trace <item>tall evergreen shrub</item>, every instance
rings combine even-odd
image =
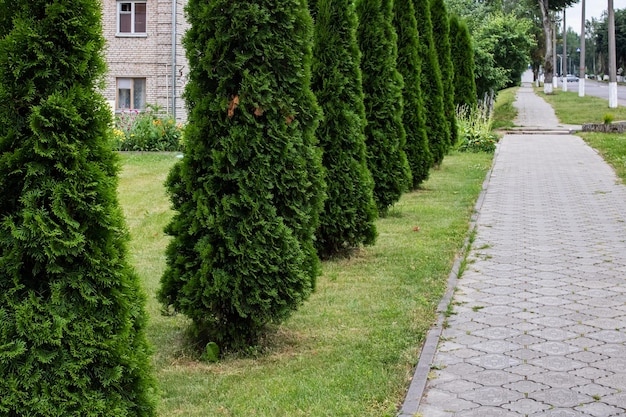
[[[393,24],[397,34],[398,55],[397,66],[404,80],[403,99],[404,108],[403,115],[403,125],[406,131],[406,141],[405,150],[412,174],[412,188],[417,189],[421,183],[427,179],[433,163],[433,158],[429,148],[426,127],[425,109],[421,87],[421,63],[419,53],[419,36],[413,0],[395,0],[393,4]]]
[[[268,0],[233,1],[229,0],[190,0],[186,8],[190,26],[184,40],[190,67],[190,77],[185,93],[189,114],[185,135],[186,155],[172,170],[167,181],[167,188],[176,214],[165,231],[173,237],[167,251],[167,268],[161,280],[160,301],[191,318],[198,336],[232,348],[241,348],[255,343],[268,323],[280,321],[290,315],[312,292],[320,267],[313,240],[323,203],[324,185],[320,153],[314,135],[321,114],[310,87],[313,25],[306,1]]]
[[[426,122],[429,146],[433,159],[434,166],[440,166],[450,145],[450,125],[445,116],[442,79],[434,42],[429,0],[414,0],[417,21],[419,30],[420,54],[422,67],[421,84],[426,112]]]
[[[375,220],[377,216],[377,209],[373,197],[373,180],[367,165],[364,128],[366,124],[360,65],[360,53],[356,39],[357,17],[352,0],[317,0],[315,7],[315,39],[313,51],[313,90],[323,110],[324,118],[316,131],[323,154],[322,162],[326,170],[327,196],[324,208],[320,216],[320,225],[316,234],[316,246],[321,256],[330,256],[346,248],[356,247],[361,244],[373,244],[376,237]]]
[[[455,69],[454,74],[455,107],[465,105],[471,108],[475,107],[477,103],[477,99],[476,84],[474,70],[475,66],[474,59],[474,52],[471,36],[467,24],[455,15],[451,15],[450,20],[450,30],[451,46],[453,65]]]
[[[454,100],[455,93],[454,90],[454,69],[451,54],[451,46],[450,39],[449,18],[444,0],[431,0],[430,8],[433,31],[433,38],[440,68],[443,88],[444,111],[446,119],[448,123],[450,134],[450,145],[456,144],[458,138],[457,127],[455,118],[456,114]]]
[[[154,416],[154,383],[150,374],[149,351],[145,335],[144,299],[138,278],[127,261],[127,232],[117,198],[118,161],[109,144],[111,113],[106,101],[98,92],[105,70],[102,52],[105,45],[101,25],[101,3],[89,0],[22,0],[4,4],[0,37],[0,416]]]
[[[361,64],[363,83],[365,109],[367,122],[366,131],[366,139],[368,166],[374,179],[374,196],[379,212],[384,215],[407,189],[411,182],[411,174],[404,148],[406,140],[406,132],[402,123],[403,104],[402,99],[403,80],[396,67],[397,55],[397,36],[392,24],[392,0],[361,0],[356,3],[359,20],[357,38],[362,55]]]

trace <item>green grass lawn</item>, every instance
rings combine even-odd
[[[570,91],[564,92],[560,90],[556,90],[554,94],[546,95],[541,88],[535,90],[537,94],[553,106],[560,121],[565,124],[581,125],[587,123],[603,123],[605,115],[610,114],[615,121],[626,120],[626,107],[620,107],[613,109],[609,109],[607,99],[591,96],[579,97],[577,92]]]
[[[175,154],[144,154],[123,154],[119,193],[131,234],[131,260],[142,279],[148,298],[149,325],[148,333],[155,350],[153,362],[160,387],[159,415],[165,417],[248,416],[326,416],[339,417],[394,416],[404,397],[426,333],[436,318],[436,307],[445,289],[448,274],[468,232],[468,223],[485,176],[491,164],[492,155],[477,153],[453,153],[445,158],[441,168],[433,171],[421,190],[404,195],[387,217],[378,220],[379,238],[376,245],[358,250],[351,258],[325,262],[315,293],[288,321],[272,330],[257,348],[251,349],[248,355],[228,356],[218,363],[203,363],[184,341],[187,321],[183,316],[162,316],[155,295],[165,263],[164,250],[168,240],[162,231],[171,215],[163,184],[169,170],[177,160]]]
[[[496,102],[494,106],[493,121],[492,128],[495,130],[511,128],[515,126],[513,121],[517,115],[517,110],[513,105],[519,87],[511,87],[498,92]]]
[[[608,108],[608,100],[591,96],[579,97],[577,92],[566,92],[558,91],[552,95],[546,95],[538,91],[539,95],[552,105],[559,120],[564,123],[570,124],[603,123],[605,115],[609,114],[616,121],[626,121],[626,107],[619,107],[615,109]],[[579,132],[578,134],[592,147],[598,151],[608,163],[612,165],[619,177],[626,183],[626,134],[614,134]]]

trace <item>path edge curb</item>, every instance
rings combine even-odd
[[[433,361],[443,328],[445,313],[451,300],[459,278],[458,274],[461,264],[471,249],[470,237],[476,229],[480,213],[499,153],[500,145],[505,135],[497,146],[491,165],[482,184],[482,188],[476,201],[462,249],[456,257],[447,280],[447,288],[437,307],[437,320],[428,332],[420,353],[418,362],[401,408],[396,417],[413,417],[417,415],[420,403],[424,393]]]

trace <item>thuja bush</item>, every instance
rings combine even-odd
[[[313,240],[323,203],[324,185],[320,152],[314,136],[321,112],[310,87],[313,25],[306,1],[262,0],[235,2],[228,0],[190,0],[187,9],[190,27],[184,39],[191,72],[185,95],[189,113],[185,135],[186,155],[172,170],[166,183],[175,214],[165,231],[173,237],[167,249],[167,267],[157,296],[163,304],[190,317],[193,322],[193,333],[198,339],[217,343],[222,352],[254,345],[268,324],[279,322],[289,316],[312,292],[320,267]]]
[[[450,18],[450,29],[451,47],[454,72],[454,98],[456,107],[464,105],[471,107],[477,106],[477,96],[475,76],[474,50],[470,33],[466,23],[453,14]]]
[[[377,216],[377,209],[373,197],[373,181],[367,165],[364,128],[366,124],[360,66],[360,53],[356,39],[357,17],[352,0],[317,0],[313,8],[315,15],[315,30],[313,54],[313,79],[312,86],[325,116],[317,130],[317,136],[323,152],[323,164],[326,169],[327,197],[324,208],[320,216],[320,225],[316,233],[316,246],[320,255],[327,257],[362,244],[373,244],[376,237],[375,220]]]
[[[426,118],[421,83],[422,70],[419,53],[419,37],[413,0],[395,0],[393,6],[394,15],[393,22],[397,35],[398,55],[397,66],[404,80],[403,99],[403,123],[406,133],[406,141],[405,150],[412,174],[412,188],[416,189],[428,178],[430,169],[433,163],[433,158],[429,148],[426,130]]]
[[[449,141],[449,145],[454,145],[457,140],[457,131],[455,117],[455,107],[454,98],[455,94],[454,87],[454,72],[455,70],[451,56],[451,50],[449,18],[444,0],[431,0],[430,8],[434,43],[440,69],[443,89],[444,112],[448,125],[450,134]]]
[[[434,44],[429,0],[414,0],[417,21],[419,30],[420,55],[422,67],[421,80],[421,85],[424,96],[424,103],[426,114],[426,124],[430,151],[433,156],[433,163],[436,167],[441,164],[450,145],[450,131],[449,124],[445,116],[443,96],[443,87],[436,49]]]
[[[149,349],[145,335],[144,299],[138,279],[127,261],[127,233],[116,195],[118,163],[109,143],[111,116],[105,100],[97,92],[106,67],[101,54],[105,44],[101,31],[100,3],[89,0],[24,0],[14,2],[5,10],[0,35],[0,255],[0,414],[6,416],[154,416],[154,382],[150,374]]]
[[[397,71],[397,36],[392,24],[392,0],[361,0],[356,3],[359,20],[357,39],[362,54],[361,65],[367,124],[366,129],[366,139],[368,166],[374,179],[374,196],[379,212],[384,215],[393,204],[398,201],[411,184],[411,174],[404,148],[406,141],[406,133],[402,121],[403,108],[402,91],[404,85],[401,74]]]
[[[132,110],[125,110],[116,117],[115,124],[113,131],[113,143],[114,149],[121,151],[180,151],[183,147],[183,126],[179,123],[171,116],[166,114],[157,106],[148,105],[146,111]]]

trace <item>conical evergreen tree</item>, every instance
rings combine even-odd
[[[306,1],[258,0],[235,2],[228,0],[189,0],[187,10],[190,26],[184,40],[190,67],[190,77],[185,93],[189,114],[186,132],[186,155],[170,174],[167,186],[176,214],[166,230],[173,238],[167,250],[167,268],[161,280],[160,301],[191,318],[198,334],[226,347],[237,348],[256,343],[266,324],[282,320],[291,314],[313,290],[320,267],[313,241],[323,203],[324,187],[321,156],[314,137],[320,111],[310,87],[313,25]]]
[[[449,18],[444,0],[431,0],[430,9],[433,28],[433,38],[441,74],[443,90],[444,109],[445,117],[448,122],[450,137],[450,145],[454,145],[458,138],[455,107],[454,100],[454,69],[451,57],[450,31],[449,28]]]
[[[455,14],[450,17],[450,34],[453,65],[455,69],[454,76],[455,106],[467,105],[471,108],[475,107],[477,103],[477,96],[474,70],[475,66],[474,59],[473,47],[470,33],[466,23],[458,18]]]
[[[317,0],[315,12],[315,39],[313,51],[313,90],[321,106],[325,117],[316,131],[323,154],[323,164],[326,169],[327,197],[324,209],[320,216],[320,225],[316,234],[316,244],[319,254],[326,257],[335,254],[344,249],[374,243],[376,236],[375,220],[377,216],[377,208],[373,198],[373,181],[367,165],[364,129],[366,125],[360,65],[360,53],[356,39],[357,17],[352,0]]]
[[[8,416],[154,416],[154,382],[150,374],[149,348],[145,335],[144,299],[138,278],[127,261],[127,232],[117,198],[118,161],[109,144],[110,107],[98,92],[105,71],[100,2],[89,0],[22,0],[2,3],[0,35],[0,318],[0,415]]]
[[[374,196],[379,212],[384,215],[393,204],[398,201],[411,183],[411,174],[404,148],[406,139],[406,134],[402,121],[403,104],[402,99],[403,80],[396,67],[397,55],[397,36],[392,24],[392,0],[361,0],[356,3],[359,20],[357,38],[362,55],[361,66],[362,72],[365,109],[367,122],[366,131],[366,141],[368,165],[374,180]]]
[[[419,36],[413,0],[395,0],[393,7],[394,15],[393,22],[398,38],[398,52],[397,67],[404,80],[403,99],[404,108],[403,115],[403,125],[406,131],[406,141],[405,150],[412,174],[412,188],[416,189],[428,178],[430,169],[433,164],[433,158],[429,148],[426,126],[425,110],[421,88],[421,65],[419,53]]]
[[[426,127],[430,150],[433,157],[433,164],[439,167],[450,145],[450,136],[449,123],[445,116],[443,93],[443,87],[437,54],[433,39],[429,0],[414,0],[417,21],[419,30],[420,54],[422,67],[421,80],[421,86],[424,97],[424,103],[426,111]]]

